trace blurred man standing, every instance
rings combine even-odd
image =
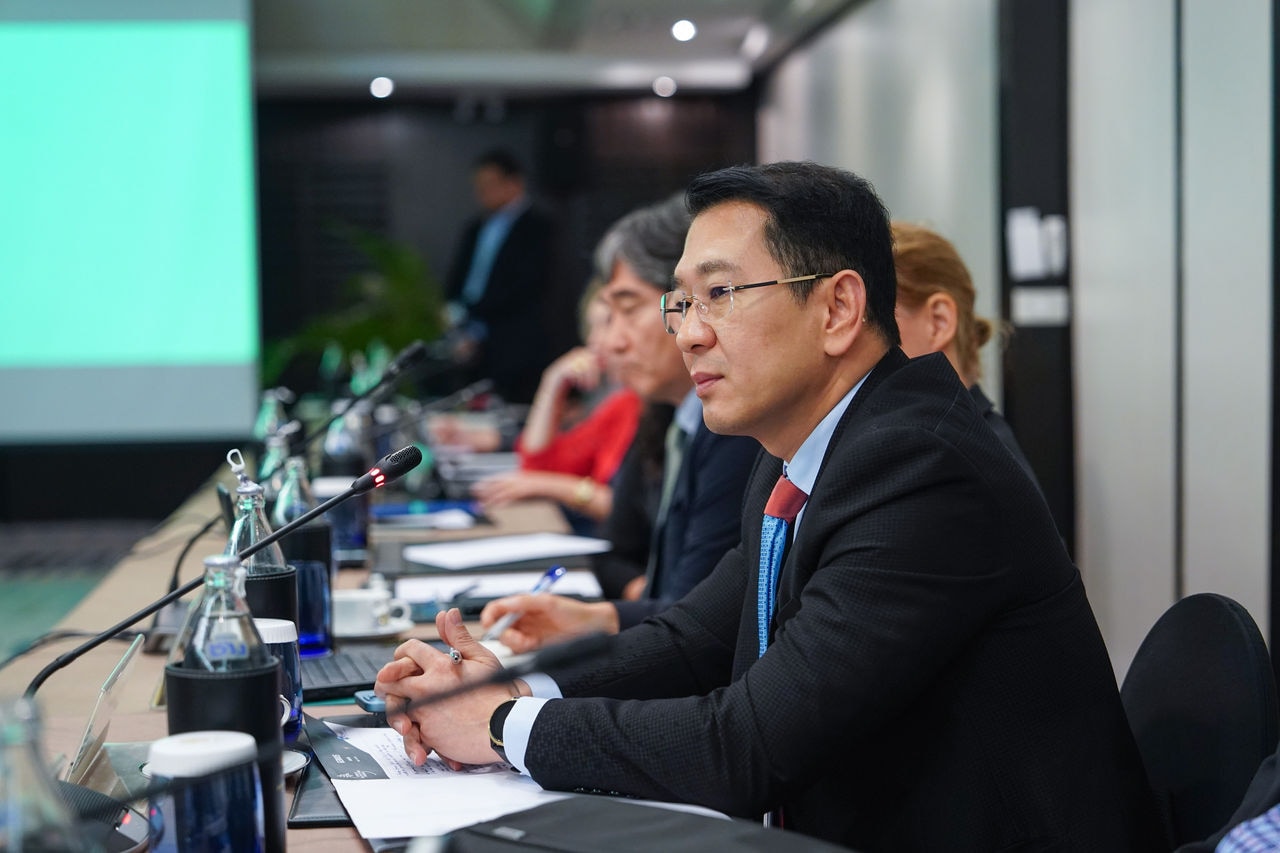
[[[508,152],[495,149],[476,159],[472,172],[473,190],[484,213],[468,224],[455,253],[446,284],[456,359],[471,364],[471,378],[492,378],[497,392],[510,402],[530,403],[547,360],[545,327],[541,320],[553,268],[554,225],[549,217],[533,205],[527,193],[524,173],[518,161]]]

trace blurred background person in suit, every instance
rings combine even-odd
[[[554,224],[549,216],[535,206],[527,193],[524,171],[513,155],[500,149],[481,155],[473,165],[472,180],[475,196],[484,212],[467,225],[457,249],[446,280],[447,313],[454,358],[464,366],[464,377],[468,380],[492,378],[496,392],[509,402],[529,403],[548,359],[545,349],[545,331],[541,319],[553,269]]]

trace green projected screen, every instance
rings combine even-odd
[[[259,338],[250,41],[245,2],[86,1],[0,2],[0,309],[0,443],[218,438],[247,434],[254,414]]]

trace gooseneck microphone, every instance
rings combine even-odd
[[[375,438],[380,438],[406,426],[418,422],[431,415],[447,412],[451,409],[468,404],[474,399],[490,392],[494,385],[493,380],[485,378],[476,381],[448,395],[423,404],[412,410],[404,413],[394,421],[376,423],[373,432]]]
[[[422,463],[422,453],[417,447],[410,445],[381,459],[367,472],[353,482],[351,487],[237,553],[238,559],[243,560],[269,545],[340,503],[356,495],[366,493],[395,481]],[[39,672],[26,688],[25,695],[29,697],[54,673],[131,626],[202,585],[205,577],[201,574],[186,584],[160,598],[77,647],[61,655]]]
[[[318,437],[326,433],[332,424],[343,417],[362,400],[372,397],[387,385],[408,371],[416,368],[428,358],[430,351],[423,341],[417,340],[407,346],[391,361],[376,384],[348,400],[345,406],[326,421],[304,437],[303,442],[307,447]],[[260,480],[270,476],[270,471],[259,475]]]
[[[405,347],[388,365],[376,384],[348,400],[343,408],[310,432],[301,440],[301,446],[308,447],[318,438],[326,433],[332,424],[343,417],[360,402],[373,396],[394,380],[420,366],[430,356],[430,350],[423,341],[417,340]],[[258,472],[258,481],[265,481],[276,471],[272,469]]]

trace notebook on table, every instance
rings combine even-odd
[[[589,564],[590,556],[608,552],[612,546],[608,539],[544,532],[439,542],[406,546],[402,551],[403,574],[442,573],[465,571],[518,571],[538,568],[544,570],[553,562],[571,567]]]

